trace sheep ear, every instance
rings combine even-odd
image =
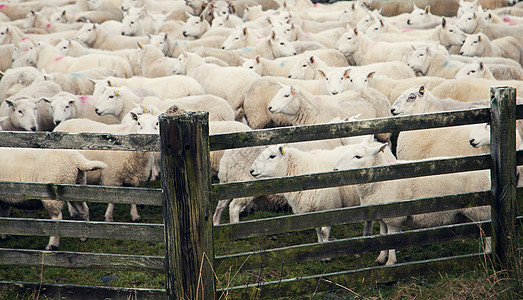
[[[107,83],[109,87],[113,87],[115,85],[111,82],[113,81],[107,80]]]
[[[285,146],[282,144],[281,143],[278,147],[278,149],[280,153],[282,156],[285,155]]]
[[[260,55],[257,55],[255,58],[255,59],[258,64],[261,63],[261,59]]]
[[[245,37],[248,33],[248,31],[247,27],[244,27],[242,31],[242,32]]]
[[[373,156],[374,155],[375,155],[379,153],[380,152],[384,152],[386,147],[389,145],[386,143],[382,143],[384,144],[377,145],[379,146],[372,150],[374,150]]]
[[[422,85],[419,89],[419,94],[423,96],[425,93],[425,87]]]
[[[383,21],[384,20],[380,19],[379,20],[381,27],[384,27],[385,26]]]
[[[13,102],[10,100],[5,100],[6,104],[7,102],[8,107],[14,107],[15,106],[14,102]]]
[[[204,16],[202,14],[200,17],[200,21],[203,21],[204,20]]]
[[[312,64],[316,63],[315,62],[315,60],[314,56],[310,56],[309,58],[309,62]]]
[[[446,26],[446,20],[443,16],[442,21],[442,28],[445,28]]]
[[[374,71],[372,72],[370,72],[367,76],[368,79],[372,79],[375,73]]]
[[[481,70],[485,69],[484,68],[484,66],[483,62],[479,62],[480,71]]]
[[[355,27],[354,30],[353,30],[356,35],[360,34],[359,33],[358,29]]]
[[[143,45],[138,41],[137,40],[137,44],[140,49],[143,49]]]
[[[478,35],[478,42],[482,41],[481,35]]]
[[[120,94],[120,90],[115,90],[114,93],[115,96],[118,96]]]
[[[270,17],[266,17],[266,21],[270,24],[272,24],[272,19]]]
[[[430,5],[427,5],[425,8],[425,12],[428,13],[430,13]]]
[[[319,69],[317,70],[321,77],[324,78],[326,76],[323,70]]]
[[[275,31],[272,31],[271,38],[273,40],[275,40],[276,35]]]
[[[69,103],[71,105],[75,105],[76,104],[76,100],[70,100]]]
[[[292,86],[290,87],[292,95],[295,96],[296,95],[296,91],[295,87]]]
[[[96,85],[96,84],[95,80],[91,79],[88,80],[94,85],[92,86]]]
[[[49,101],[49,100],[45,98],[42,98],[38,100],[38,102],[41,101],[48,103],[51,103],[51,101]]]
[[[152,37],[151,33],[147,32],[146,31],[146,35],[150,40]]]
[[[472,18],[477,19],[477,15],[474,11],[473,16],[474,17]]]
[[[132,112],[130,112],[131,117],[134,121],[138,121],[138,115],[136,113]]]
[[[416,47],[415,49],[414,45],[411,44],[411,48],[415,51],[416,51]]]
[[[344,77],[347,78],[351,77],[350,76],[350,72],[351,70],[352,69],[349,68],[345,69],[344,73]]]
[[[354,9],[355,11],[355,3],[353,2],[351,7],[353,11]]]

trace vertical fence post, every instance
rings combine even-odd
[[[517,206],[516,191],[516,155],[515,151],[516,89],[511,87],[491,87],[490,93],[491,101],[491,152],[492,166],[491,173],[492,191],[494,198],[492,205],[492,249],[493,257],[497,270],[506,270],[511,273],[517,268],[516,263],[517,242],[516,233],[516,210]]]
[[[175,115],[167,115],[163,114],[159,117],[160,123],[160,140],[162,177],[161,181],[165,231],[166,257],[165,263],[166,271],[166,287],[168,299],[215,299],[215,283],[213,273],[213,262],[214,258],[212,232],[212,214],[208,116],[208,112],[198,112]]]

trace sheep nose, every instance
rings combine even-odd
[[[477,142],[476,144],[474,139],[470,139],[469,142],[471,146],[476,147],[477,146]]]
[[[407,22],[408,25],[410,25],[410,19],[408,19]]]
[[[32,126],[31,129],[31,131],[36,131],[36,126]]]
[[[57,125],[58,125],[62,122],[59,120],[57,120],[54,122],[56,126]]]
[[[464,52],[462,51],[461,50],[460,55],[463,55]]]
[[[250,172],[251,175],[254,175],[254,171],[255,173],[254,169],[251,169]]]
[[[268,109],[270,111],[272,111],[272,106],[269,106]]]
[[[221,49],[225,50],[225,47],[223,45]]]
[[[187,32],[185,31],[183,31],[182,34],[184,37],[187,37]]]
[[[337,95],[339,93],[337,92],[332,92],[332,95]]]
[[[333,171],[339,171],[339,169],[338,168],[334,168]]]
[[[291,75],[288,75],[288,78],[291,78]]]
[[[121,32],[122,37],[124,34],[125,36],[125,32]]]
[[[396,111],[396,109],[395,108],[391,108],[391,110],[390,110],[392,115],[395,115]]]

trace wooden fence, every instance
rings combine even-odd
[[[436,243],[479,236],[483,233],[493,237],[493,256],[497,268],[520,272],[513,256],[517,254],[516,218],[517,192],[523,196],[523,190],[516,191],[515,119],[523,117],[523,106],[515,106],[516,91],[512,88],[491,88],[491,108],[377,119],[355,122],[282,128],[209,136],[207,113],[194,113],[174,116],[160,115],[160,137],[153,135],[127,135],[0,132],[0,145],[7,147],[24,147],[69,149],[162,151],[162,189],[127,188],[34,183],[0,182],[0,196],[42,198],[75,201],[130,203],[163,206],[164,224],[141,224],[0,218],[0,234],[101,238],[117,233],[119,239],[166,242],[166,257],[6,249],[0,249],[0,265],[14,265],[166,272],[166,290],[158,290],[18,283],[19,288],[43,289],[51,294],[69,295],[73,300],[86,295],[102,295],[120,300],[136,294],[140,299],[168,298],[173,299],[211,299],[215,298],[244,299],[253,297],[272,298],[334,289],[360,282],[389,282],[415,275],[462,270],[486,254],[480,253],[339,272],[217,289],[213,273],[232,267],[244,270],[352,254]],[[351,170],[211,185],[209,151],[368,134],[464,125],[491,121],[491,154],[431,160]],[[212,217],[216,200],[397,179],[486,169],[491,169],[492,190],[367,206],[347,208],[213,226]],[[468,223],[382,235],[370,236],[221,256],[214,256],[213,243],[219,240],[239,239],[377,219],[482,205],[492,205],[492,222]],[[517,153],[518,164],[523,164],[523,153]],[[14,284],[0,281],[0,285]]]

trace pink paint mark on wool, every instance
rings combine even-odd
[[[263,36],[257,36],[257,39],[263,39],[265,37]]]
[[[305,37],[307,40],[310,39],[310,38],[312,34],[309,32],[305,32]]]
[[[26,48],[22,51],[24,52],[28,52],[30,49],[31,48]]]
[[[24,37],[20,40],[23,41],[31,39],[28,37]]]
[[[60,56],[56,58],[55,57],[55,61],[59,61],[63,59],[65,56]]]
[[[321,102],[321,98],[317,96],[313,98],[315,99],[314,100],[317,102]]]
[[[409,32],[413,31],[413,29],[402,29],[402,32]]]
[[[78,96],[78,101],[79,99],[80,103],[85,104],[91,102],[91,100],[94,98],[91,96]]]
[[[2,4],[0,5],[0,9],[3,9],[8,7],[8,5]]]
[[[506,23],[508,23],[508,25],[517,25],[517,23],[513,21],[514,20],[509,17],[504,17],[503,20]]]
[[[120,127],[119,130],[124,131],[129,129],[129,125],[127,125]]]
[[[50,28],[52,24],[50,23],[49,23],[44,27],[47,29],[49,29]]]
[[[144,98],[140,98],[139,101],[141,104],[144,100]]]
[[[318,3],[316,3],[312,6],[315,7],[316,7],[320,4]]]
[[[395,160],[387,159],[387,163],[397,163],[397,160]]]
[[[372,42],[370,45],[370,47],[374,47],[380,42]]]

